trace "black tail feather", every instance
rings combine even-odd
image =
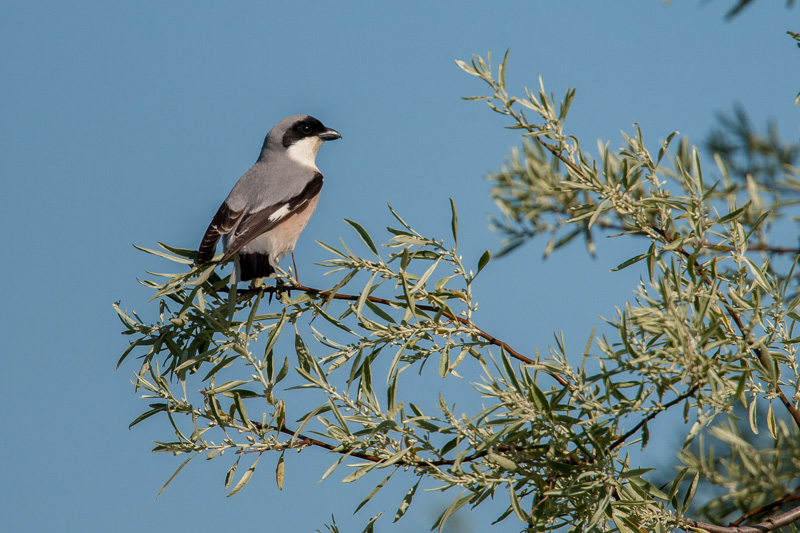
[[[269,260],[269,255],[260,253],[239,253],[239,269],[237,273],[237,281],[248,281],[256,278],[271,277],[275,275],[275,271]]]

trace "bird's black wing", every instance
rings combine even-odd
[[[245,210],[233,211],[225,201],[220,207],[211,222],[204,235],[198,250],[197,263],[199,265],[205,264],[211,260],[215,253],[217,244],[221,236],[227,234],[234,228]]]
[[[225,261],[238,252],[255,238],[272,229],[290,217],[303,211],[308,205],[310,201],[319,195],[323,182],[323,175],[317,172],[314,176],[298,195],[254,212],[245,214],[235,231],[228,239],[227,246],[221,261]]]

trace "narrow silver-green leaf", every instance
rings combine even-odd
[[[404,497],[395,515],[394,522],[397,522],[405,514],[409,507],[412,501],[416,491],[422,479],[421,477],[407,492]]]
[[[227,496],[230,497],[234,495],[240,491],[244,488],[251,478],[257,466],[261,456],[260,453],[254,462],[242,476],[242,477]]]
[[[369,234],[361,225],[356,222],[349,219],[344,219],[345,222],[355,229],[359,236],[362,240],[376,256],[379,256],[378,250]]]
[[[160,495],[175,478],[186,465],[200,453],[199,451],[193,454],[183,462],[164,484],[158,492],[157,499]]]

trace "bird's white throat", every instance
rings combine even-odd
[[[291,159],[302,165],[316,169],[315,159],[320,148],[324,141],[318,137],[314,136],[304,138],[296,142],[287,148],[286,155]]]

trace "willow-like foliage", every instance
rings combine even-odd
[[[641,284],[619,298],[625,305],[612,310],[581,352],[568,352],[562,336],[543,354],[520,351],[502,340],[502,333],[483,330],[473,287],[476,276],[492,276],[489,251],[474,265],[465,265],[458,250],[458,216],[453,202],[446,237],[422,235],[392,209],[395,222],[380,243],[358,223],[347,219],[359,246],[321,244],[330,255],[322,264],[333,280],[327,288],[311,288],[283,272],[282,288],[256,284],[233,291],[214,264],[193,267],[196,252],[162,245],[160,250],[144,250],[179,266],[177,274],[158,274],[143,283],[153,290],[152,322],[115,305],[130,344],[119,362],[127,368],[137,359],[133,386],[149,405],[131,425],[156,416],[169,421],[171,434],[158,440],[154,450],[187,457],[183,464],[198,456],[231,463],[224,482],[231,495],[240,491],[267,460],[275,466],[278,487],[284,480],[283,454],[289,449],[334,452],[337,458],[322,478],[347,465],[346,483],[367,483],[371,471],[383,471],[382,479],[355,509],[365,506],[395,475],[410,488],[393,517],[400,520],[425,486],[458,493],[433,526],[439,527],[462,506],[477,508],[490,498],[507,502],[497,519],[517,520],[526,531],[731,531],[728,522],[795,531],[797,488],[800,477],[800,379],[797,361],[799,333],[796,220],[800,183],[794,152],[768,136],[780,157],[767,170],[730,173],[747,142],[705,160],[699,150],[672,132],[659,142],[648,141],[638,126],[617,151],[600,142],[595,152],[585,151],[564,125],[575,91],[569,88],[560,101],[540,87],[511,97],[506,88],[507,55],[494,71],[490,56],[457,65],[486,84],[488,94],[478,97],[520,131],[525,141],[500,170],[488,177],[499,214],[491,223],[506,238],[501,253],[510,253],[536,236],[546,237],[545,256],[578,239],[593,253],[601,235],[634,241],[639,251],[616,269],[640,268]],[[667,471],[631,463],[627,447],[647,447],[652,424],[671,409],[685,439],[675,453],[679,468]],[[700,510],[696,499],[711,485],[717,489]],[[380,514],[366,521],[365,531],[371,531]]]

